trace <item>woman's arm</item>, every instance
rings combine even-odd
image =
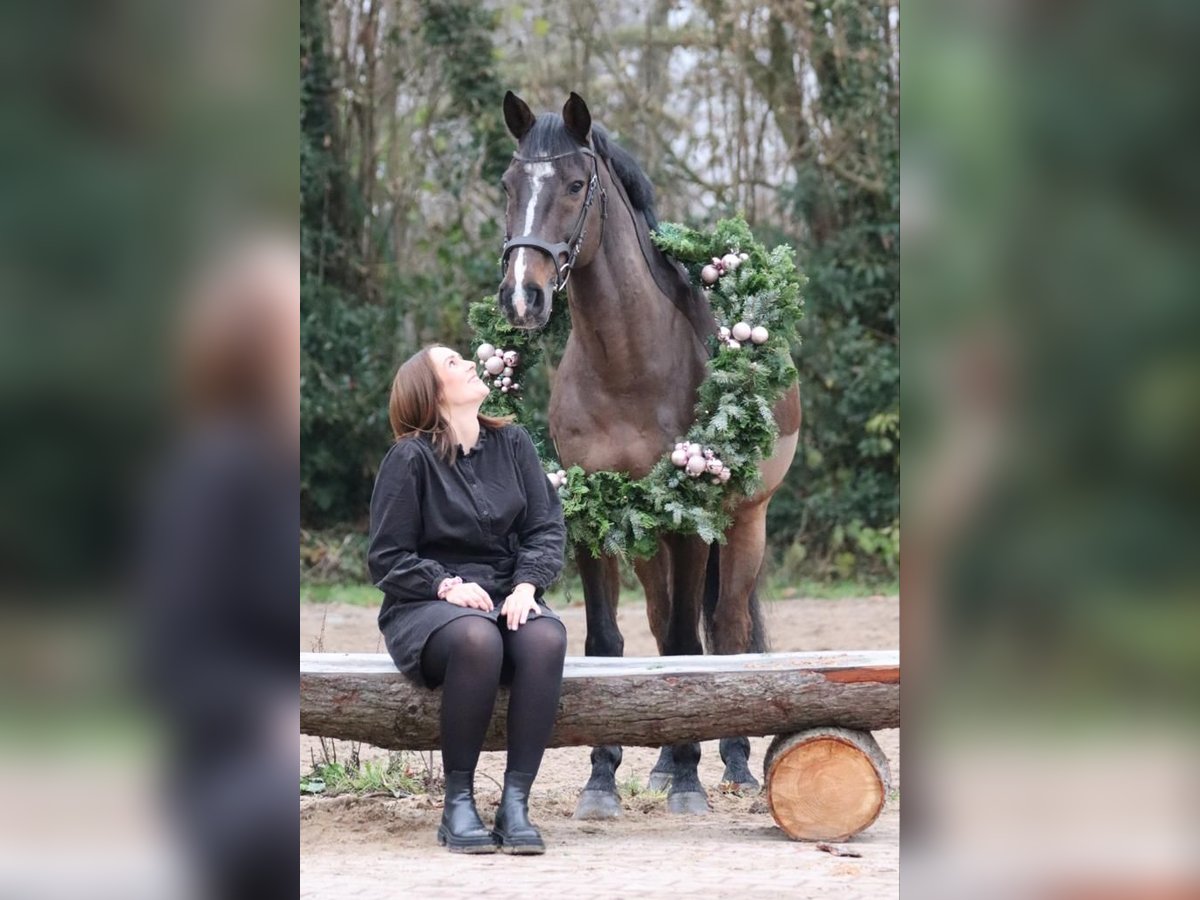
[[[368,564],[372,581],[387,594],[402,600],[436,600],[442,581],[454,575],[436,561],[420,557],[417,552],[421,529],[423,490],[422,468],[414,448],[397,446],[384,460],[377,476],[371,501]]]
[[[513,580],[515,586],[524,583],[544,589],[557,580],[563,570],[566,532],[560,501],[542,469],[534,444],[525,430],[517,426],[510,426],[514,432],[514,442],[517,465],[526,501],[526,510],[519,527],[520,544]]]

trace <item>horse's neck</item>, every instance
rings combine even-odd
[[[620,186],[610,181],[608,207],[601,246],[587,266],[573,271],[568,293],[572,322],[568,357],[563,359],[588,371],[599,391],[620,394],[639,389],[645,391],[650,383],[655,393],[670,393],[672,385],[689,399],[704,371],[705,351],[692,323],[657,283],[676,277],[662,259],[646,260],[635,229],[646,226],[634,218],[642,215],[630,208]],[[653,264],[665,267],[657,280],[649,267]],[[661,387],[645,379],[663,379]]]
[[[607,177],[608,215],[599,249],[588,264],[573,271],[568,293],[572,319],[571,333],[555,379],[550,406],[550,430],[562,462],[589,470],[623,471],[639,478],[649,471],[672,441],[689,430],[697,388],[705,373],[706,351],[688,317],[660,288],[641,249],[635,227],[639,225],[622,188]],[[667,263],[651,255],[660,266]]]

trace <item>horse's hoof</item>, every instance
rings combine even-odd
[[[752,796],[761,793],[761,785],[755,780],[751,779],[749,782],[723,781],[720,786],[721,792],[741,796]]]
[[[672,781],[672,775],[668,772],[652,771],[649,776],[647,787],[647,791],[658,792],[665,792],[669,787]]]
[[[620,816],[621,809],[619,801],[615,793],[598,790],[584,790],[580,794],[576,809],[572,817],[576,820],[595,820],[614,819]]]
[[[761,786],[757,779],[742,766],[740,771],[727,769],[722,780],[722,789],[736,794],[756,794],[761,790]]]
[[[684,815],[706,815],[711,811],[706,793],[699,791],[688,791],[669,794],[667,802],[667,808],[669,813]]]

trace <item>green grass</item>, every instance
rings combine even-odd
[[[762,587],[761,595],[764,600],[773,601],[803,597],[833,600],[878,595],[898,595],[898,583],[894,581],[868,582],[851,580],[835,581],[806,580],[794,583],[785,583],[772,580]],[[338,584],[302,584],[300,602],[319,604],[340,603],[377,609],[382,601],[382,593],[372,585]],[[577,577],[554,587],[549,593],[549,604],[557,609],[584,603],[582,588]],[[641,602],[640,590],[626,585],[623,591],[624,603]]]
[[[300,778],[300,790],[302,794],[332,796],[349,793],[358,794],[389,793],[396,798],[425,792],[420,779],[405,762],[401,754],[393,754],[389,760],[366,760],[356,766],[339,762],[317,763],[310,774]]]
[[[640,796],[644,796],[657,799],[665,798],[667,795],[665,791],[652,791],[635,776],[631,776],[617,786],[620,796],[631,799]]]
[[[379,589],[369,584],[302,584],[300,598],[301,603],[314,603],[318,604],[339,603],[369,607],[377,607],[381,604],[383,596]]]
[[[784,600],[802,597],[832,600],[880,595],[895,596],[899,594],[899,585],[897,580],[866,581],[852,580],[835,580],[831,581],[809,580],[788,583],[772,579],[760,589],[762,597],[767,600]]]

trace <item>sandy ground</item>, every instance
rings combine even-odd
[[[894,790],[880,819],[867,831],[834,848],[861,856],[839,856],[787,839],[770,818],[762,798],[723,794],[717,787],[723,771],[715,741],[703,743],[700,773],[714,807],[708,816],[681,818],[667,814],[664,795],[623,792],[623,817],[609,822],[575,822],[571,817],[577,794],[589,774],[588,747],[548,750],[531,799],[531,817],[542,831],[549,850],[543,857],[453,856],[436,846],[435,831],[441,815],[440,796],[301,798],[301,896],[315,898],[468,897],[543,897],[569,892],[573,899],[625,897],[791,897],[882,898],[898,896],[899,834],[899,730],[884,730],[875,735],[891,764]],[[766,603],[767,628],[774,651],[896,649],[899,639],[899,605],[897,597],[870,597],[838,600],[793,599]],[[373,609],[335,604],[301,606],[301,650],[311,650],[320,638],[324,650],[382,652]],[[656,654],[642,605],[626,602],[618,614],[628,656]],[[489,822],[497,804],[505,754],[484,753],[476,788],[481,815]],[[658,751],[626,747],[617,782],[644,785]],[[585,626],[582,605],[558,610],[568,627],[570,655],[582,655]],[[752,739],[751,767],[759,776],[768,738]],[[301,737],[300,772],[309,771],[315,739]]]

